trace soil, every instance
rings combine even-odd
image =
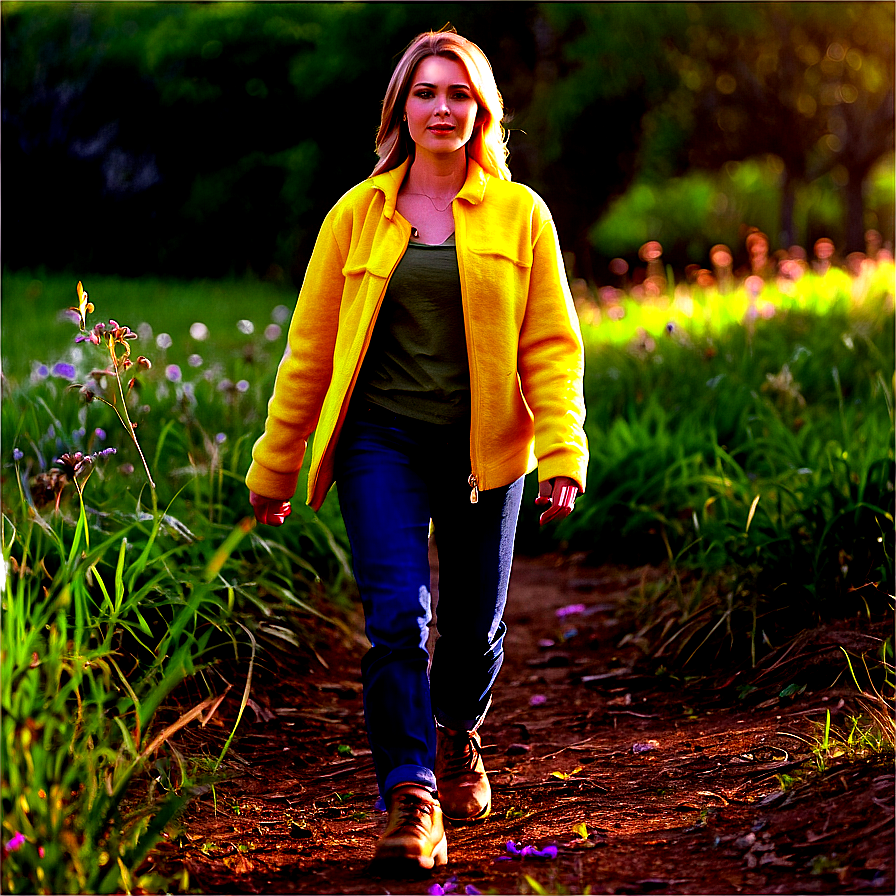
[[[449,864],[425,880],[395,880],[372,876],[367,865],[386,816],[375,807],[377,796],[364,728],[358,669],[366,644],[361,636],[323,625],[315,651],[267,659],[256,668],[250,701],[224,764],[228,776],[188,805],[180,831],[153,858],[168,873],[188,872],[190,893],[414,894],[431,892],[532,893],[894,893],[894,780],[892,756],[858,760],[842,757],[818,772],[814,750],[829,708],[836,723],[849,709],[850,693],[826,687],[780,698],[780,683],[745,694],[727,679],[684,679],[647,667],[635,646],[620,647],[619,604],[664,574],[662,568],[587,568],[580,558],[549,557],[516,559],[507,610],[506,656],[491,710],[481,730],[494,796],[492,817],[479,826],[449,828]],[[187,754],[219,752],[237,715],[238,701],[228,696],[209,725],[185,732]],[[525,846],[557,848],[542,856],[513,854]]]

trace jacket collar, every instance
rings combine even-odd
[[[370,179],[373,186],[384,194],[385,202],[383,213],[386,218],[391,220],[396,208],[398,192],[412,161],[408,158],[398,167],[374,176]],[[472,158],[468,157],[466,181],[456,197],[465,200],[475,205],[481,203],[484,197],[489,177],[487,172]]]

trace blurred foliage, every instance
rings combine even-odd
[[[190,277],[253,274],[299,282],[322,216],[347,188],[370,173],[381,99],[399,52],[416,33],[450,23],[479,44],[492,61],[510,118],[512,171],[550,201],[564,248],[574,254],[577,275],[595,283],[603,280],[603,241],[592,244],[593,229],[609,205],[636,183],[654,188],[696,166],[717,173],[730,161],[773,160],[761,214],[775,217],[774,245],[810,240],[820,226],[805,202],[807,184],[827,197],[841,195],[842,216],[827,233],[844,251],[860,248],[862,229],[874,226],[892,241],[891,205],[875,206],[876,219],[864,213],[869,171],[893,147],[893,4],[867,3],[504,3],[499,6],[477,3],[2,3],[4,211],[17,224],[3,235],[6,266]],[[667,251],[677,267],[704,260],[686,254],[718,240],[704,232],[699,240]]]
[[[893,6],[878,3],[784,4],[775,3],[727,4],[687,4],[688,25],[671,50],[680,77],[676,88],[644,117],[643,166],[658,179],[681,173],[689,166],[716,169],[728,161],[772,153],[781,169],[780,245],[785,248],[795,243],[794,210],[796,188],[830,173],[846,197],[846,231],[844,235],[847,252],[864,247],[863,189],[874,163],[893,148],[894,94]]]

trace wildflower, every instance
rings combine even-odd
[[[141,355],[137,359],[135,363],[140,367],[147,370],[151,369],[152,365],[151,361],[145,357]]]
[[[101,441],[106,439],[107,435],[105,431],[99,427],[94,430],[95,437]]]
[[[85,384],[79,388],[79,394],[83,401],[88,404],[95,400],[96,395],[92,389],[86,384]]]
[[[166,367],[165,374],[166,378],[171,382],[180,382],[182,375],[179,365],[171,364]]]
[[[236,391],[240,393],[244,393],[249,390],[250,385],[248,381],[243,379],[238,381],[235,385]]]
[[[96,327],[104,327],[104,325],[99,324],[89,333],[83,333],[76,336],[74,341],[77,343],[88,341],[95,345],[100,345],[100,334]]]
[[[75,379],[76,373],[74,366],[71,364],[63,362],[58,362],[53,367],[51,373],[53,376],[72,381]]]
[[[86,314],[94,312],[94,305],[88,301],[88,293],[83,289],[82,282],[78,281],[76,288],[78,299],[78,306],[70,308],[69,310],[78,314],[78,321],[82,329],[86,327]]]
[[[241,319],[237,324],[237,329],[245,335],[253,335],[255,327],[252,321],[245,319]]]
[[[191,325],[189,330],[191,337],[197,341],[203,341],[207,339],[209,335],[209,329],[203,322],[196,322]]]
[[[46,379],[49,375],[49,369],[46,364],[37,362],[32,366],[31,381],[36,382]]]
[[[584,604],[578,603],[572,604],[557,609],[555,612],[556,618],[563,618],[567,616],[584,612],[586,608]]]
[[[282,324],[289,320],[292,313],[291,309],[288,306],[280,304],[274,308],[271,314],[271,319],[278,324]]]
[[[57,458],[57,462],[62,466],[63,472],[74,478],[80,473],[92,466],[96,461],[106,458],[117,453],[117,448],[111,447],[85,456],[82,452],[75,452],[74,454],[66,453]]]
[[[23,452],[18,448],[14,448],[13,453],[13,461],[17,461],[21,460],[24,456]]]
[[[170,348],[173,343],[171,336],[167,333],[160,333],[156,338],[156,343],[157,347],[164,350]]]
[[[126,345],[126,340],[132,340],[138,338],[137,334],[130,330],[130,328],[124,325],[120,325],[114,320],[110,319],[109,324],[109,331],[106,335],[107,340],[111,343]]]
[[[456,875],[447,879],[444,884],[433,883],[427,891],[432,896],[443,896],[454,892],[457,888],[457,880]]]
[[[215,435],[215,444],[222,444],[227,438],[227,434],[220,432]]]
[[[198,354],[194,353],[189,356],[188,361],[189,366],[195,368],[200,367],[203,362],[203,358]]]
[[[556,858],[558,854],[558,849],[556,845],[549,845],[541,850],[534,846],[530,845],[524,847],[520,844],[511,840],[506,843],[507,852],[514,856],[525,858],[531,857],[536,858]]]
[[[264,331],[264,336],[267,341],[273,342],[280,338],[282,331],[281,327],[277,324],[273,323],[267,326]]]
[[[21,848],[25,844],[26,839],[22,833],[17,831],[11,839],[4,844],[7,851],[12,852]]]

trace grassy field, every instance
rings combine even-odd
[[[259,282],[178,283],[19,273],[3,276],[2,555],[3,562],[2,729],[3,887],[10,892],[114,892],[172,887],[147,870],[144,857],[186,800],[217,766],[221,756],[185,757],[174,744],[178,730],[212,714],[223,693],[208,671],[220,662],[243,669],[246,700],[258,652],[280,642],[301,650],[339,624],[338,602],[350,586],[345,540],[334,495],[316,517],[298,499],[289,525],[280,530],[255,529],[242,482],[284,344],[294,291]],[[678,287],[648,301],[617,292],[580,306],[586,348],[587,429],[592,452],[588,491],[571,517],[552,533],[538,531],[529,488],[520,529],[519,550],[563,549],[588,552],[597,561],[669,562],[672,574],[664,594],[645,594],[629,620],[641,644],[705,674],[718,659],[747,664],[811,624],[847,617],[881,618],[892,611],[894,495],[893,404],[893,265],[883,263],[853,278],[837,270],[725,291]],[[85,324],[107,323],[101,343],[75,342],[78,277],[96,308]],[[191,699],[174,717],[159,710],[186,682]],[[113,319],[137,335],[105,342]],[[892,638],[878,660],[892,662]]]

